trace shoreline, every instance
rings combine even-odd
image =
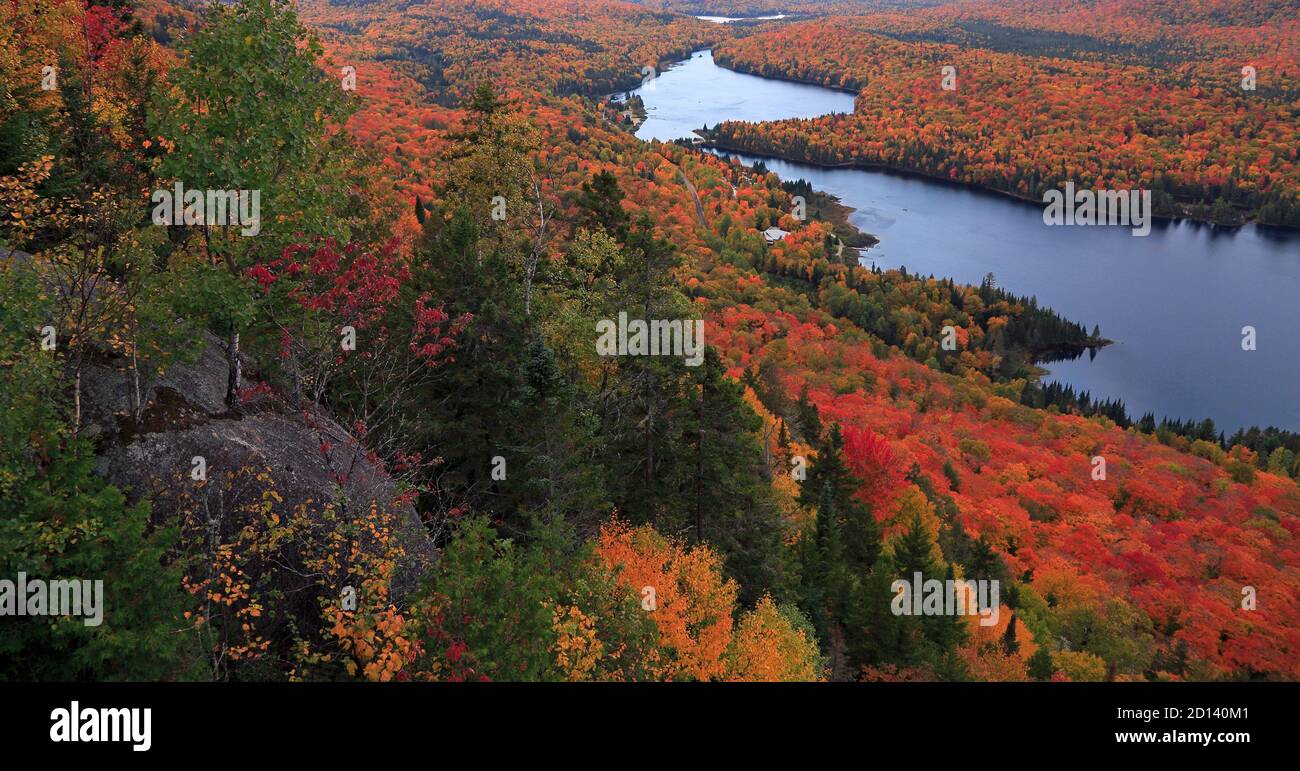
[[[904,169],[897,169],[886,165],[850,162],[829,164],[807,161],[783,155],[754,152],[711,139],[700,137],[705,141],[693,146],[702,151],[715,151],[749,156],[756,160],[779,160],[821,169],[854,169],[880,172],[919,179],[932,183],[941,183],[960,188],[1017,200],[1027,204],[1040,204],[1036,200],[968,183],[964,183]],[[1036,350],[1024,349],[1030,382],[1040,385],[1058,380],[1052,364],[1077,359],[1088,353],[1094,354],[1118,342],[1105,336],[1098,338],[1089,338],[1081,343],[1058,343],[1041,347]],[[880,241],[874,235],[861,230],[848,221],[855,208],[845,204],[832,193],[813,187],[809,203],[814,205],[817,217],[831,224],[837,232],[841,225],[874,241],[871,245],[855,248],[842,240],[844,250],[856,253],[857,258]],[[1153,219],[1170,222],[1182,219],[1195,224],[1219,227],[1223,225],[1189,217],[1182,218],[1153,215]],[[1271,229],[1291,235],[1297,233],[1296,229],[1252,222],[1262,229]],[[1278,426],[1274,421],[1263,421],[1244,424],[1236,428]],[[1122,395],[1111,395],[1126,408],[1131,408]],[[1174,413],[1156,410],[1156,416],[1171,419]],[[782,182],[791,183],[799,180],[789,179]],[[1136,416],[1129,415],[1130,420],[1137,420]],[[699,128],[694,133],[701,136]]]
[[[730,154],[749,156],[742,161],[748,166],[760,161],[778,160],[812,169],[855,169],[866,172],[872,171],[946,185],[986,195],[1016,200],[1039,209],[1042,205],[1041,199],[969,182],[957,181],[920,170],[897,168],[887,164],[856,161],[825,163],[794,157],[794,153],[754,151],[712,136],[713,132],[698,128],[692,133],[701,140],[691,144],[695,148],[723,156]],[[1035,350],[1024,349],[1031,383],[1061,382],[1055,365],[1091,354],[1119,342],[1103,336],[1089,337],[1079,342],[1042,346]],[[1182,221],[1215,229],[1222,228],[1229,234],[1242,230],[1246,224],[1255,224],[1257,231],[1246,230],[1251,237],[1294,238],[1300,229],[1289,226],[1255,222],[1225,223],[1183,214],[1151,215],[1160,228]],[[800,190],[814,207],[815,217],[829,223],[842,239],[845,232],[838,227],[840,222],[857,232],[875,238],[853,226],[849,220],[856,208],[846,205],[832,194],[816,187],[810,179],[806,179],[813,194]],[[1164,408],[1156,408],[1155,414],[1167,416],[1181,412],[1208,414],[1216,410],[1210,409],[1166,412]],[[1243,425],[1276,425],[1270,418],[1253,422],[1247,420]],[[799,175],[796,169],[783,182],[792,183],[798,181]],[[1122,401],[1124,394],[1102,394],[1097,396],[1111,396]],[[844,262],[852,258],[841,251],[838,257]],[[870,254],[853,249],[858,257]],[[776,80],[800,81],[787,78],[770,78]],[[802,81],[804,85],[827,87]],[[1133,405],[1125,404],[1126,409],[1137,409]],[[758,78],[765,76],[741,72]],[[852,248],[842,242],[845,249]]]
[[[713,139],[706,139],[705,146],[738,153],[777,159],[792,163],[798,163],[825,169],[857,169],[865,171],[885,171],[966,188],[979,190],[1038,205],[1042,203],[1041,199],[994,187],[978,182],[954,180],[928,171],[866,161],[849,161],[838,163],[828,163],[781,154],[748,150]],[[1281,230],[1289,233],[1300,232],[1300,228],[1282,224],[1261,222],[1253,216],[1231,221],[1221,221],[1192,213],[1186,207],[1210,205],[1178,203],[1183,209],[1173,214],[1152,214],[1152,218],[1172,222],[1185,221],[1225,228],[1239,228],[1253,225]],[[738,73],[768,79],[823,88],[834,91],[856,95],[860,94],[860,89],[822,84],[810,79],[760,73],[754,69],[720,61],[715,53],[714,60],[717,65]]]
[[[843,203],[836,195],[813,188],[809,201],[811,217],[825,221],[831,225],[833,234],[840,242],[844,254],[851,255],[854,264],[860,264],[865,252],[880,243],[880,239],[873,234],[862,230],[850,221],[851,214],[858,209]]]
[[[862,89],[841,85],[829,85],[805,78],[781,75],[770,75],[761,73],[751,68],[743,68],[720,62],[715,54],[713,58],[716,65],[738,73],[768,79],[802,85],[813,86],[852,95],[856,98],[860,93]]]
[[[828,163],[796,157],[790,154],[748,149],[713,138],[705,138],[700,146],[725,152],[804,165],[825,170],[857,170],[867,172],[882,172],[994,195],[1038,206],[1043,204],[1042,200],[1028,196],[987,186],[977,183],[954,180],[921,170],[911,169],[864,161],[850,161],[835,163]],[[1263,228],[1268,228],[1291,234],[1300,233],[1300,228],[1279,224],[1259,222],[1253,219],[1237,222],[1223,222],[1196,216],[1185,212],[1173,215],[1152,213],[1152,219],[1170,223],[1185,222],[1214,227],[1236,229],[1252,225]]]

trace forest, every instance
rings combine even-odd
[[[433,681],[1096,681],[1293,680],[1300,676],[1300,467],[1294,434],[1254,428],[1227,439],[1209,426],[1130,419],[1121,407],[1037,383],[1037,360],[1106,345],[1104,331],[998,287],[856,265],[828,219],[794,217],[790,189],[776,176],[684,145],[638,141],[606,99],[701,45],[734,67],[862,89],[854,116],[717,128],[719,140],[832,162],[887,162],[1029,194],[1063,170],[1100,181],[1152,180],[1178,205],[1226,203],[1244,216],[1285,223],[1297,215],[1293,94],[1246,98],[1196,83],[1214,58],[1194,59],[1182,83],[1060,41],[1034,52],[1000,51],[993,27],[974,25],[987,49],[949,51],[950,17],[862,4],[872,15],[733,29],[662,9],[605,0],[246,0],[208,5],[164,0],[17,0],[0,8],[0,574],[104,577],[105,622],[94,628],[65,617],[0,618],[0,680]],[[704,321],[704,359],[599,355],[593,329],[620,314]],[[997,620],[891,613],[895,578],[915,574],[1001,583]],[[192,189],[261,191],[258,235],[203,216],[191,226],[158,226],[150,196],[179,182]],[[1159,102],[1160,120],[1204,123],[1151,164],[1128,145],[1163,143],[1134,117]],[[979,110],[923,86],[954,55],[963,81],[1000,96]],[[1031,109],[1055,142],[1028,155],[1009,135]],[[1078,149],[1079,131],[1115,120],[1111,154]],[[1229,30],[1203,42],[1217,53],[1256,43]],[[1218,25],[1190,4],[1166,25]],[[1046,102],[1017,99],[1021,78],[1042,82]],[[1090,121],[1060,111],[1086,96]],[[1138,45],[1154,27],[1115,27]],[[775,225],[790,235],[769,245],[762,231]],[[1116,90],[1087,90],[1100,72]]]

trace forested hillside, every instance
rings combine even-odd
[[[107,610],[98,628],[60,619],[0,619],[0,679],[433,680],[1288,680],[1300,677],[1300,494],[1297,452],[1256,433],[1237,446],[1129,421],[1038,390],[1034,363],[1044,352],[1104,345],[1101,331],[998,288],[858,265],[826,220],[794,216],[791,191],[776,177],[689,147],[636,140],[605,102],[693,49],[712,44],[733,63],[801,78],[861,77],[858,116],[874,108],[873,83],[908,77],[894,62],[938,63],[942,42],[902,42],[865,22],[803,22],[750,36],[673,12],[606,0],[244,1],[201,8],[110,0],[21,0],[0,7],[0,574],[105,576]],[[1239,206],[1295,212],[1294,120],[1272,119],[1289,102],[1191,95],[1200,85],[1124,81],[1136,67],[1079,59],[1042,78],[1072,90],[1092,68],[1114,69],[1127,92],[1088,97],[1098,120],[1126,111],[1142,92],[1212,111],[1196,143],[1151,169],[1121,152],[1095,156],[1097,180],[1159,176],[1176,193],[1219,190],[1237,167]],[[892,581],[915,574],[1001,582],[996,619],[891,613]],[[993,108],[966,124],[982,142],[952,147],[976,176],[1024,193],[1076,158],[1062,150],[1013,159],[984,128],[1015,125]],[[603,355],[599,329],[619,316],[703,322],[700,357]],[[853,141],[861,151],[926,154],[917,141],[860,143],[835,120],[722,127],[736,142]],[[201,197],[183,224],[158,225],[158,192],[260,190],[260,214],[231,225],[206,215]],[[881,128],[913,136],[933,97],[919,87],[880,91]],[[1015,81],[1025,55],[977,50],[959,64],[966,82]],[[813,36],[818,59],[800,62],[781,47]],[[769,245],[762,232],[775,225],[790,235]],[[1249,126],[1251,142],[1216,141]]]

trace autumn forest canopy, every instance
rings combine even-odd
[[[826,166],[886,168],[1035,201],[1058,187],[1151,190],[1155,214],[1226,226],[1300,227],[1300,14],[1285,0],[1013,0],[1009,2],[478,0],[3,0],[0,20],[0,681],[1223,681],[1300,680],[1300,434],[1264,424],[1225,435],[1210,419],[1166,420],[1043,378],[1042,362],[1111,345],[1104,331],[987,279],[977,285],[858,260],[867,243],[812,187],[708,151],[720,148]],[[701,131],[699,143],[643,141],[633,134],[645,105],[612,100],[704,47],[728,70],[852,91],[853,113],[766,122],[726,121]],[[2,581],[102,580],[102,622],[92,625]],[[918,575],[946,588],[935,609],[910,583]],[[784,18],[721,25],[696,15]],[[941,67],[954,66],[963,88],[940,88]]]

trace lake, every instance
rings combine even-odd
[[[990,271],[1000,286],[1017,294],[1036,295],[1040,302],[1116,341],[1090,357],[1048,364],[1049,377],[1091,392],[1095,398],[1121,398],[1134,419],[1149,411],[1160,417],[1213,420],[1226,432],[1254,424],[1300,430],[1300,234],[1257,226],[1229,229],[1185,221],[1155,221],[1148,237],[1133,237],[1125,227],[1054,227],[1043,224],[1043,206],[972,188],[887,171],[823,168],[737,153],[745,164],[760,160],[785,180],[802,178],[855,208],[851,223],[881,240],[864,254],[863,264],[896,267],[977,284]],[[709,52],[699,52],[634,93],[641,95],[649,116],[636,136],[664,140],[691,136],[694,129],[731,119],[754,121],[852,111],[852,96],[833,90],[741,74],[716,66]],[[1257,350],[1242,350],[1242,327],[1256,329]]]
[[[710,51],[698,51],[690,58],[674,65],[632,93],[641,95],[648,116],[636,132],[636,136],[644,140],[657,139],[663,141],[694,136],[693,131],[705,125],[711,126],[723,120],[765,121],[802,117],[814,117],[830,113],[851,113],[855,107],[853,94],[810,85],[797,84],[738,73],[715,65]]]
[[[779,14],[775,15],[746,17],[735,17],[702,15],[698,15],[694,18],[720,24],[728,24],[740,22],[753,22],[775,20],[779,20],[787,18],[787,14]]]

